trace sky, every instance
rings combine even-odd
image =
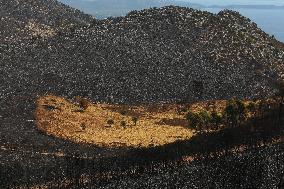
[[[245,5],[284,5],[284,0],[181,0],[179,1],[183,1],[195,3],[206,5],[233,5],[231,4],[238,5],[238,4]]]
[[[284,0],[175,0],[178,1],[182,1],[194,3],[205,5],[271,5],[284,6]],[[76,0],[79,1],[100,1],[98,0]]]

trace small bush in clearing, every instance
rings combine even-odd
[[[114,123],[115,122],[111,119],[110,118],[107,122],[107,124],[111,127]]]
[[[87,109],[90,105],[90,104],[89,100],[85,98],[81,98],[79,102],[79,105],[82,109],[87,110]]]
[[[86,130],[86,125],[87,124],[83,123],[82,122],[81,127],[83,131]]]
[[[126,122],[125,121],[121,121],[120,124],[122,127],[126,127]]]
[[[136,126],[138,121],[138,117],[134,116],[133,118],[132,116],[132,120],[135,126]]]

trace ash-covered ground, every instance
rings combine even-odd
[[[118,103],[173,102],[187,102],[199,100],[237,98],[261,98],[268,97],[277,93],[276,81],[284,78],[284,54],[282,45],[262,31],[248,19],[233,11],[223,11],[218,14],[213,14],[192,9],[171,6],[162,8],[131,12],[127,16],[99,21],[77,11],[61,14],[62,6],[53,0],[44,10],[32,3],[45,4],[40,1],[20,1],[0,1],[1,26],[0,63],[0,160],[3,165],[14,165],[21,162],[32,169],[32,165],[51,165],[58,158],[53,155],[42,155],[42,148],[49,153],[60,152],[72,154],[76,152],[97,158],[127,154],[130,149],[106,149],[79,145],[46,136],[37,131],[33,115],[36,98],[40,95],[51,93],[67,97],[83,96],[95,101]],[[258,152],[247,152],[241,157],[230,156],[202,165],[178,167],[166,167],[152,176],[146,174],[133,180],[134,186],[162,188],[173,187],[205,188],[207,182],[212,184],[212,188],[277,188],[283,168],[283,149],[281,145],[270,148],[265,148]],[[129,177],[111,181],[106,187],[111,188],[119,186],[123,188],[129,186]],[[67,26],[61,27],[55,23],[62,18],[68,19]],[[70,23],[68,14],[72,14],[74,24]],[[237,184],[237,178],[242,178],[243,183]],[[16,32],[18,28],[25,28],[20,32]],[[60,7],[55,9],[54,4]]]
[[[133,12],[124,17],[100,21],[94,20],[89,27],[80,28],[76,27],[70,32],[59,31],[54,37],[44,38],[21,39],[1,44],[1,61],[3,65],[1,69],[3,84],[2,94],[16,93],[19,89],[26,93],[53,92],[70,96],[80,95],[87,96],[95,101],[122,102],[185,101],[212,99],[226,99],[234,97],[243,98],[253,98],[270,96],[277,92],[275,81],[283,77],[283,65],[284,53],[282,49],[275,45],[276,41],[263,32],[246,18],[233,11],[223,11],[217,15],[192,9],[171,6],[158,9],[151,9],[138,12]]]

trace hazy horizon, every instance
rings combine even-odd
[[[213,0],[172,0],[175,1],[179,1],[191,3],[205,5],[205,6],[218,5],[225,5],[223,6],[230,5],[269,5],[284,6],[284,1],[282,0],[236,0],[238,1],[232,0],[217,0],[211,1]],[[90,1],[88,2],[97,1],[101,1],[99,0],[76,0],[79,1]],[[65,0],[68,1],[72,1],[70,0]],[[160,1],[159,0],[156,0],[156,1]],[[160,0],[161,1],[163,1],[164,0]]]
[[[270,0],[272,1],[264,0],[240,0],[236,1],[230,0],[217,0],[213,1],[205,0],[135,0],[137,1],[129,0],[111,0],[107,1],[103,0],[59,0],[62,2],[68,4],[73,7],[77,8],[85,12],[94,16],[99,19],[103,19],[108,17],[112,17],[121,16],[125,15],[132,10],[140,10],[145,8],[149,8],[154,6],[157,7],[168,5],[170,3],[165,3],[170,1],[174,2],[177,1],[176,5],[182,6],[186,6],[192,4],[200,4],[195,8],[199,9],[204,10],[206,6],[211,7],[209,6],[215,5],[219,6],[234,5],[273,5],[277,6],[284,5],[284,1],[276,0]],[[283,26],[281,22],[284,18],[284,9],[268,9],[270,8],[262,9],[254,8],[247,7],[249,8],[235,8],[233,9],[248,17],[258,24],[265,31],[271,35],[273,35],[280,41],[284,42],[284,30]],[[216,13],[222,9],[218,8],[214,9],[210,8],[207,11]],[[182,2],[181,4],[178,2]]]
[[[284,1],[282,0],[240,0],[236,1],[232,0],[213,0],[215,1],[209,0],[176,0],[178,1],[182,1],[186,2],[195,3],[206,5],[273,5],[282,6],[284,5]]]

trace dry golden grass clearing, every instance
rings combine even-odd
[[[133,105],[99,104],[88,103],[87,109],[83,110],[80,104],[78,97],[71,101],[63,98],[51,95],[41,97],[37,100],[36,117],[38,129],[47,134],[69,140],[79,143],[86,143],[104,147],[141,147],[160,146],[180,140],[185,140],[190,139],[193,135],[194,131],[188,128],[188,123],[184,115],[189,111],[199,112],[203,110],[212,111],[223,112],[227,101],[223,100],[205,101],[188,104],[155,104],[151,105],[147,104]],[[269,99],[264,102],[271,105],[276,101],[272,99]],[[132,118],[139,118],[136,124]],[[247,100],[243,102],[247,105],[251,102]],[[254,103],[259,104],[259,100]],[[248,117],[253,116],[248,113]]]
[[[158,146],[174,142],[178,140],[185,140],[190,139],[193,135],[193,131],[187,128],[187,122],[184,118],[184,113],[178,113],[177,109],[180,108],[180,105],[141,105],[137,106],[100,104],[90,104],[86,110],[82,110],[76,102],[69,101],[63,98],[51,95],[47,95],[39,98],[37,101],[37,106],[35,114],[38,128],[46,134],[76,142],[93,144],[98,146],[113,147],[143,147]],[[138,118],[137,125],[133,120],[134,116]],[[108,124],[109,119],[113,121],[113,124]]]

